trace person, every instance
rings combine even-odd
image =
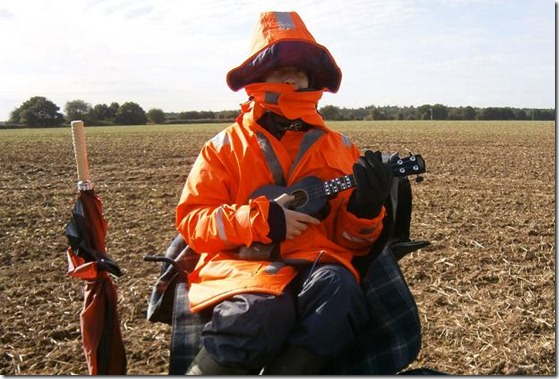
[[[341,81],[341,71],[327,48],[318,44],[296,12],[263,12],[258,21],[249,58],[227,74],[227,83],[234,92],[244,88],[249,97],[236,121],[205,143],[187,178],[176,211],[176,227],[187,243],[200,257],[195,270],[189,274],[188,300],[191,312],[203,314],[207,319],[201,333],[202,346],[186,373],[207,375],[252,373],[262,371],[266,374],[317,374],[329,359],[353,343],[369,319],[358,272],[351,262],[354,257],[366,255],[382,231],[386,211],[383,204],[388,195],[392,177],[390,170],[382,163],[379,152],[361,152],[346,136],[327,127],[316,106],[324,91],[337,92]],[[353,173],[357,187],[333,195],[320,210],[310,214],[298,211],[293,205],[295,194],[288,191],[291,186],[310,176],[326,181]],[[280,195],[254,194],[270,185],[280,190]]]

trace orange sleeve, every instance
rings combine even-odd
[[[379,237],[383,229],[383,220],[385,216],[385,209],[383,206],[379,215],[372,219],[361,219],[346,210],[347,201],[345,202],[339,212],[336,222],[336,241],[341,245],[346,247],[357,255],[363,255],[368,253],[372,245]]]
[[[269,229],[267,221],[269,206],[269,200],[262,196],[252,200],[248,200],[246,204],[234,204],[231,192],[233,178],[221,154],[212,144],[208,143],[204,147],[194,164],[184,186],[179,203],[176,209],[176,227],[178,231],[195,251],[200,252],[215,253],[220,251],[233,249],[243,245],[250,245],[254,240],[266,243],[272,242],[267,236]]]

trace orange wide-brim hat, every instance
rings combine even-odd
[[[250,57],[239,66],[228,72],[227,77],[227,84],[233,91],[237,91],[249,84],[263,81],[263,76],[275,69],[283,67],[297,67],[305,70],[309,73],[311,89],[324,90],[334,93],[338,91],[341,81],[341,71],[327,48],[317,43],[306,27],[299,15],[295,12],[265,12],[261,14],[254,33]]]

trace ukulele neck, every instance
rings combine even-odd
[[[323,183],[326,196],[333,196],[340,192],[351,188],[356,187],[356,183],[355,178],[353,174],[349,174],[343,176],[332,179]]]
[[[395,177],[414,175],[413,174],[418,175],[425,172],[425,163],[421,155],[410,155],[409,157],[399,158],[393,162],[386,163],[389,167]],[[333,196],[340,192],[357,186],[355,178],[353,174],[347,174],[322,183],[323,185],[324,192],[327,197]]]

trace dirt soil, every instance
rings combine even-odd
[[[362,149],[421,153],[428,165],[424,183],[413,183],[414,199],[412,238],[428,240],[433,244],[399,261],[419,309],[423,332],[422,351],[409,368],[427,367],[453,374],[482,375],[500,374],[556,375],[555,319],[555,123],[521,122],[420,122],[332,123],[333,127],[344,132]],[[88,374],[82,349],[79,316],[83,303],[83,281],[67,276],[65,227],[76,199],[76,172],[69,127],[64,129],[18,131],[0,130],[0,246],[1,334],[0,375]],[[87,128],[86,134],[91,170],[96,192],[101,196],[108,225],[107,246],[109,255],[119,264],[125,275],[115,280],[118,287],[118,307],[128,362],[128,374],[140,375],[168,373],[170,326],[146,321],[147,300],[160,268],[158,264],[143,262],[143,255],[163,253],[174,236],[174,211],[181,189],[202,142],[213,136],[220,126],[213,125],[201,128],[192,126],[173,127]]]

